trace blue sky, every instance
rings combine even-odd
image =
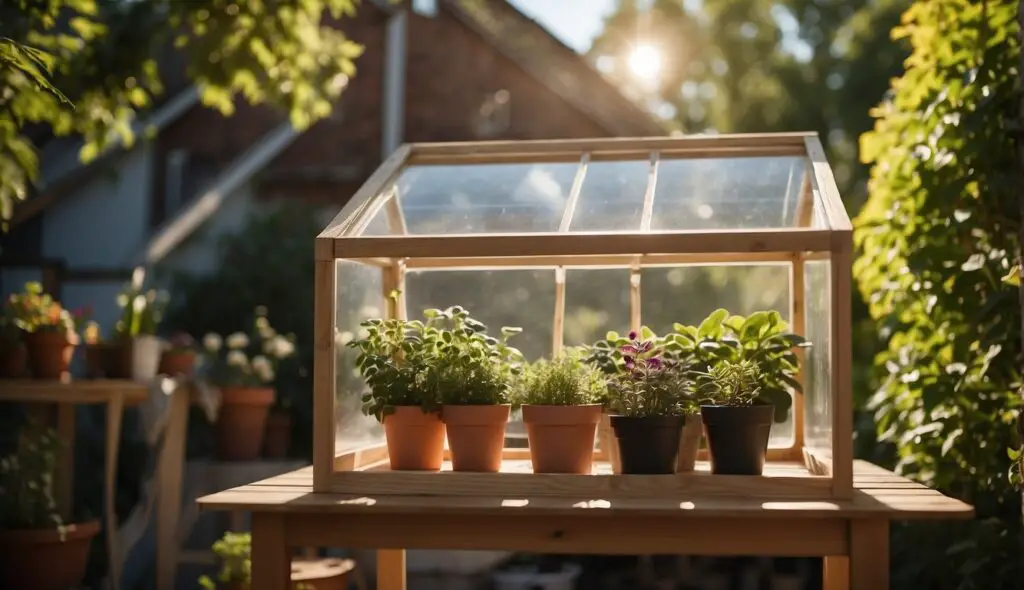
[[[510,0],[511,3],[550,31],[567,45],[579,52],[585,52],[590,46],[593,39],[602,29],[604,16],[611,13],[615,6],[615,0]]]

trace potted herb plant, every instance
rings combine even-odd
[[[428,366],[425,378],[432,399],[440,400],[454,471],[496,472],[500,470],[506,425],[511,411],[511,382],[522,361],[522,354],[506,342],[510,337],[521,332],[521,328],[503,327],[501,339],[488,335],[486,325],[474,319],[463,307],[454,306],[445,310],[428,310],[425,315],[440,322],[438,353]]]
[[[107,367],[108,377],[133,380],[143,382],[151,381],[157,375],[163,346],[156,334],[168,302],[168,295],[166,291],[145,288],[145,270],[139,266],[133,273],[131,280],[117,296],[116,302],[121,309],[121,316],[115,325],[114,344],[111,349],[111,357]]]
[[[535,473],[564,473],[591,474],[596,430],[603,412],[603,399],[607,393],[607,382],[599,370],[583,362],[581,356],[573,351],[568,351],[551,360],[541,360],[524,367],[515,387],[516,401],[522,405],[523,422],[526,426],[532,465]]]
[[[687,414],[695,410],[688,367],[674,359],[665,357],[661,348],[655,346],[655,337],[641,340],[636,332],[631,332],[627,343],[619,348],[623,367],[611,378],[609,392],[613,413],[609,419],[618,445],[622,474],[671,474],[676,472],[680,445]]]
[[[159,373],[165,375],[191,377],[194,371],[197,354],[197,345],[194,339],[190,334],[183,332],[177,332],[170,337],[166,347],[162,353],[159,368]]]
[[[250,333],[236,332],[224,338],[214,332],[204,336],[204,349],[210,360],[206,377],[220,392],[220,405],[216,428],[217,449],[220,459],[233,461],[257,459],[262,448],[269,409],[276,399],[274,385],[279,361],[295,354],[294,345],[290,338],[275,333],[269,338],[263,338],[269,331],[258,329],[266,322],[266,311],[263,307],[256,309],[254,327]]]
[[[17,451],[0,460],[0,587],[24,590],[51,590],[55,588],[77,587],[86,570],[91,542],[101,528],[97,520],[67,525],[57,512],[52,490],[58,445],[57,434],[50,429],[32,427],[21,430]]]
[[[676,325],[672,339],[674,350],[691,361],[701,394],[708,399],[700,408],[707,438],[713,474],[762,474],[772,422],[784,422],[792,403],[792,392],[801,390],[801,384],[796,378],[799,367],[795,349],[811,346],[803,337],[788,331],[788,326],[777,311],[760,311],[747,317],[730,315],[725,309],[718,309],[697,327]],[[742,451],[732,447],[744,447]]]
[[[26,376],[27,353],[23,340],[23,331],[16,324],[8,304],[6,302],[0,317],[0,379],[12,379]]]
[[[36,281],[25,284],[24,292],[10,296],[9,304],[12,311],[15,325],[23,331],[23,338],[27,355],[27,361],[31,374],[37,379],[61,379],[68,375],[73,354],[78,341],[72,314],[50,295],[43,292],[42,285]]]
[[[443,461],[446,430],[440,416],[440,405],[435,389],[430,388],[426,380],[427,369],[437,360],[442,332],[438,324],[444,320],[444,314],[434,310],[427,310],[423,320],[373,319],[361,322],[367,336],[346,345],[359,351],[355,364],[370,390],[362,396],[364,414],[373,416],[384,425],[391,470],[439,471]]]

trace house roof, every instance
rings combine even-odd
[[[55,160],[48,163],[59,170],[52,178],[46,179],[37,186],[35,195],[17,205],[14,209],[11,226],[16,225],[30,219],[62,199],[83,183],[125,149],[122,138],[119,134],[114,134],[105,151],[97,158],[87,163],[82,163],[78,155],[83,143],[81,139],[49,156]],[[136,138],[140,138],[151,132],[158,133],[183,115],[200,101],[198,90],[193,86],[189,86],[143,117],[133,122],[131,128]]]
[[[622,136],[666,135],[669,130],[651,114],[621,93],[615,85],[601,74],[585,59],[554,36],[545,28],[504,0],[490,1],[443,0],[442,5],[506,56],[570,104],[593,119],[613,135]]]

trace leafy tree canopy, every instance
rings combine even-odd
[[[85,140],[80,156],[88,162],[117,140],[129,147],[135,139],[131,122],[161,99],[166,78],[178,75],[156,59],[173,44],[186,59],[186,74],[198,86],[204,103],[230,115],[238,95],[253,104],[270,104],[286,110],[294,126],[300,129],[327,115],[355,72],[354,61],[363,50],[336,27],[338,20],[354,15],[358,0],[123,0],[10,0],[0,4],[0,19],[5,37],[0,38],[0,223],[10,219],[14,202],[24,199],[38,175],[37,147],[51,135],[80,134]]]
[[[871,166],[870,197],[856,223],[855,240],[861,254],[853,270],[887,347],[875,361],[881,385],[871,400],[880,440],[895,447],[900,471],[976,505],[978,515],[1003,524],[975,526],[953,546],[943,545],[928,567],[912,574],[912,587],[947,588],[1016,588],[1023,574],[1014,536],[1020,533],[1020,498],[1006,476],[1011,463],[1005,450],[1014,444],[1014,423],[1020,400],[1021,318],[1017,290],[1000,279],[1008,273],[1019,251],[1018,234],[1021,216],[1012,127],[1018,108],[1017,83],[1020,54],[1016,2],[975,2],[968,0],[931,0],[910,6],[892,35],[910,42],[913,49],[903,76],[893,81],[891,98],[872,111],[876,127],[861,138],[861,158]]]

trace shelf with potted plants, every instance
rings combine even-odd
[[[768,462],[768,436],[773,422],[786,419],[794,392],[800,392],[798,350],[811,344],[792,332],[777,312],[759,312],[744,318],[718,309],[697,326],[675,325],[672,332],[660,337],[645,327],[624,337],[614,333],[589,346],[567,349],[550,359],[527,363],[511,343],[519,328],[505,328],[495,337],[465,309],[457,307],[427,310],[421,320],[371,319],[362,323],[363,337],[346,344],[357,352],[356,365],[369,390],[362,397],[363,411],[384,425],[386,455],[353,470],[333,473],[332,488],[347,493],[370,494],[487,495],[622,497],[663,497],[699,494],[792,498],[829,498],[831,481],[794,462]],[[521,407],[528,436],[528,457],[502,446],[510,412]],[[613,434],[600,442],[607,452],[595,452],[595,438],[604,419]],[[703,432],[707,434],[707,461],[698,461]]]

